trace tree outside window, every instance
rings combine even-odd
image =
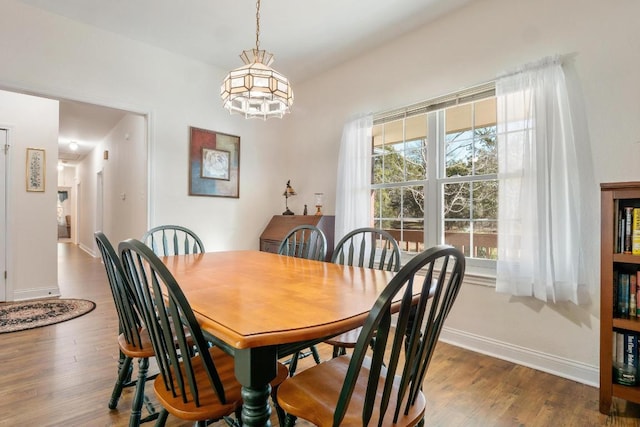
[[[374,225],[391,232],[405,252],[417,252],[436,244],[450,244],[462,250],[467,257],[496,260],[497,254],[497,191],[496,110],[494,97],[466,104],[376,124],[373,131],[372,187]]]

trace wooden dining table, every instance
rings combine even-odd
[[[235,374],[243,389],[242,421],[245,426],[270,426],[269,383],[275,377],[278,358],[318,342],[362,325],[371,307],[395,273],[303,259],[256,251],[227,251],[163,257],[163,261],[178,282],[190,304],[203,330],[235,357]]]

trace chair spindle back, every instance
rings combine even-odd
[[[210,386],[213,387],[221,403],[226,403],[224,388],[208,349],[208,345],[192,310],[187,300],[175,279],[166,267],[150,248],[135,239],[129,239],[120,243],[119,248],[125,273],[134,290],[137,303],[144,315],[144,322],[149,332],[156,356],[157,364],[167,389],[177,396],[181,396],[183,402],[194,402],[196,406],[200,406],[198,385],[195,376],[194,361],[202,364],[208,375]],[[194,351],[199,357],[189,357]],[[174,368],[182,365],[182,369]]]
[[[402,268],[383,291],[367,317],[350,362],[334,415],[334,426],[340,425],[350,401],[371,340],[375,337],[362,416],[362,425],[368,425],[372,419],[382,420],[389,409],[393,411],[395,421],[400,412],[408,413],[408,409],[418,396],[444,322],[458,294],[465,270],[465,259],[463,254],[455,248],[443,245],[431,248],[417,255]],[[400,376],[396,408],[389,408],[389,399],[395,377]],[[392,327],[392,304],[401,304],[396,319],[395,331]],[[382,370],[386,371],[385,380],[381,380]]]
[[[353,230],[345,235],[337,244],[332,256],[332,262],[338,264],[378,269],[397,272],[400,268],[400,251],[397,243],[393,236],[386,231],[374,228],[366,227]]]
[[[290,230],[279,246],[278,254],[301,258],[324,261],[326,257],[327,249],[327,242],[326,237],[320,229],[314,226],[308,225],[300,225]]]
[[[185,227],[177,225],[162,225],[153,228],[147,231],[142,238],[142,241],[150,247],[157,256],[165,256],[185,254],[193,254],[205,252],[204,245],[200,238],[192,231]]]
[[[119,331],[124,337],[127,343],[135,347],[142,348],[142,341],[140,335],[140,331],[142,327],[141,316],[136,308],[135,301],[135,297],[128,285],[120,259],[117,255],[112,245],[104,233],[97,231],[94,235],[103,260],[115,305],[119,323]]]

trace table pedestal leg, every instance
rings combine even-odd
[[[243,426],[251,427],[256,426],[271,426],[270,418],[271,410],[268,399],[271,391],[270,381],[277,376],[277,352],[275,347],[259,347],[239,350],[235,351],[235,374],[242,387],[243,408],[242,415]]]
[[[243,402],[242,413],[243,426],[271,426],[270,418],[271,412],[270,406],[268,404],[268,399],[272,388],[267,384],[267,386],[260,388],[242,387],[242,393]],[[265,406],[265,402],[267,402],[266,408]]]

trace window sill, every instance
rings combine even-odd
[[[477,272],[468,269],[466,270],[463,282],[465,284],[484,286],[489,287],[495,287],[496,283],[496,279],[495,274],[491,275],[492,274],[485,274]]]
[[[496,270],[495,261],[471,259],[467,259],[463,284],[477,285],[496,288]],[[416,255],[414,253],[410,257],[406,252],[402,252],[401,257],[401,265],[404,265]]]
[[[496,282],[495,270],[486,268],[481,268],[467,265],[463,281],[463,285],[467,284],[470,285],[475,285],[488,287],[495,288]],[[425,272],[421,270],[418,274],[421,276],[424,276]]]

